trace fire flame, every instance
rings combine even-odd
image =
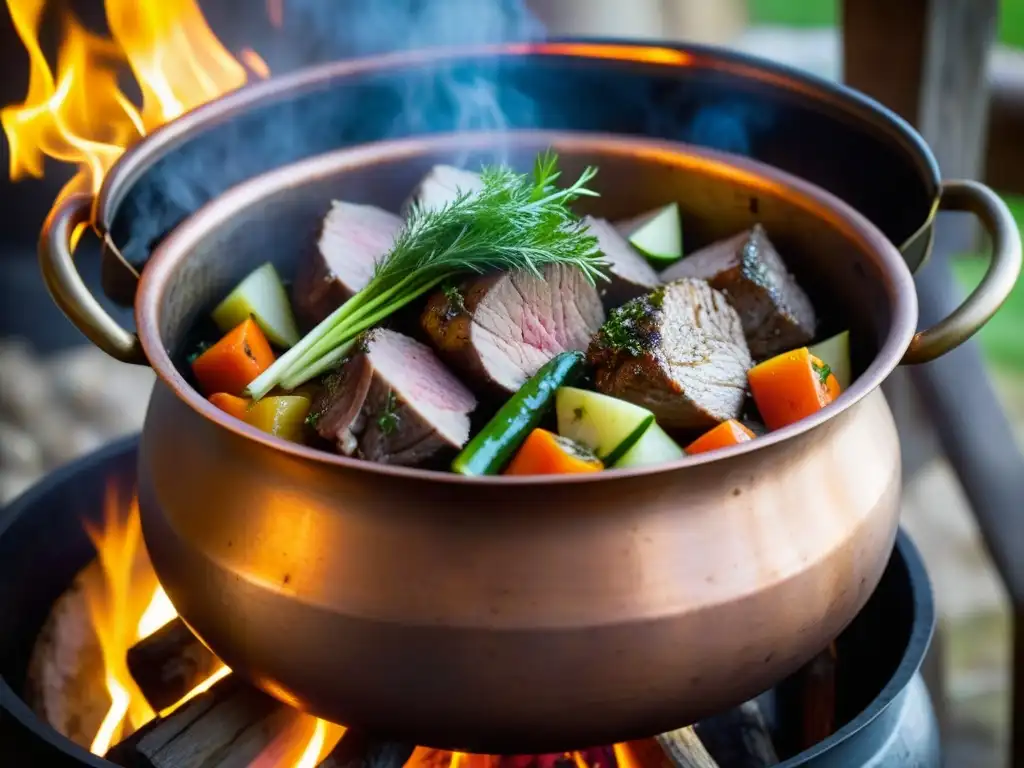
[[[92,753],[102,756],[115,744],[156,717],[127,669],[127,653],[132,646],[177,617],[177,612],[166,593],[157,581],[142,540],[137,498],[125,503],[116,487],[108,489],[102,526],[85,525],[96,550],[103,580],[88,584],[85,593],[91,619],[100,645],[105,673],[105,684],[111,703],[89,748]],[[294,728],[288,729],[253,765],[291,765],[295,768],[314,768],[338,743],[346,729],[306,715],[300,715]],[[186,702],[204,693],[232,671],[223,664],[177,702],[159,713],[164,718]]]
[[[54,73],[38,41],[47,0],[6,0],[13,24],[29,56],[29,82],[24,102],[0,109],[0,120],[10,147],[10,178],[43,177],[46,157],[79,166],[77,174],[61,189],[57,202],[73,192],[97,192],[106,173],[126,148],[161,125],[198,106],[241,86],[247,82],[247,69],[227,51],[213,33],[194,0],[161,0],[157,3],[134,0],[105,0],[104,6],[112,37],[106,38],[89,32],[69,10],[61,13],[62,35]],[[142,96],[140,108],[120,89],[119,76],[129,69]],[[261,78],[269,75],[269,68],[253,50],[243,55],[250,70]]]

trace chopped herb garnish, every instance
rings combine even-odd
[[[632,300],[611,312],[609,317],[598,333],[596,341],[600,347],[616,351],[622,350],[637,358],[649,352],[661,341],[661,335],[655,324],[664,302],[664,289],[658,289],[651,293]]]
[[[450,319],[467,311],[465,305],[464,298],[458,287],[452,283],[444,287],[443,291],[446,301],[446,317]]]
[[[306,425],[315,428],[323,415],[323,411],[310,411],[305,420]]]
[[[415,203],[406,224],[386,257],[378,262],[370,282],[283,355],[248,386],[246,394],[259,400],[278,384],[294,389],[342,358],[356,337],[416,298],[461,275],[501,271],[523,270],[540,277],[545,266],[554,264],[578,267],[591,283],[608,278],[598,242],[568,206],[578,198],[598,195],[586,186],[596,176],[596,168],[587,168],[574,183],[564,188],[557,187],[557,155],[550,151],[538,156],[533,174],[520,174],[506,167],[485,167],[481,173],[483,188],[475,193],[460,193],[454,201],[434,210]]]
[[[829,377],[832,373],[830,366],[824,363],[820,364],[812,362],[812,367],[819,378],[819,380],[822,385],[826,385]]]
[[[385,436],[393,434],[398,428],[399,424],[399,417],[395,411],[396,407],[396,398],[393,391],[389,391],[384,407],[377,419],[377,424],[381,431]]]

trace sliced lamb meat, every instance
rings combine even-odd
[[[485,392],[508,394],[515,391],[546,362],[559,352],[586,349],[590,338],[604,321],[604,312],[598,292],[579,269],[565,265],[547,265],[541,279],[526,272],[501,273],[472,279],[455,288],[438,292],[430,298],[421,318],[421,325],[443,359],[474,382]]]
[[[816,314],[809,298],[789,272],[761,226],[757,225],[751,229],[731,238],[713,244],[675,263],[662,273],[662,280],[669,281],[685,277],[706,279],[712,287],[723,292],[739,314],[750,351],[754,358],[760,360],[809,343],[814,337],[816,329]]]
[[[377,328],[368,334],[361,350],[327,381],[324,392],[315,408],[317,432],[324,438],[336,443],[340,452],[380,463],[414,466],[446,452],[453,452],[464,446],[469,439],[471,414],[478,403],[471,392],[444,366],[427,346],[393,331]]]
[[[317,248],[301,261],[292,290],[293,304],[300,323],[309,328],[318,323],[369,282],[372,276],[376,262],[388,253],[404,223],[402,219],[394,214],[373,206],[335,201],[324,220]]]
[[[611,282],[598,284],[606,308],[610,309],[619,306],[629,300],[647,293],[662,283],[658,275],[642,255],[638,253],[614,226],[606,220],[586,216],[583,220],[591,234],[597,238],[599,247],[608,263],[608,271]]]
[[[588,358],[595,367],[595,384],[598,390],[650,409],[661,426],[670,429],[706,428],[726,419],[739,417],[745,401],[746,373],[752,363],[738,315],[722,295],[700,279],[685,279],[671,283],[612,312],[608,321],[594,338],[588,351]]]
[[[476,193],[483,188],[483,182],[479,174],[447,165],[438,165],[433,167],[416,188],[403,208],[403,212],[407,213],[412,202],[416,201],[426,209],[436,209],[455,200],[460,192]]]

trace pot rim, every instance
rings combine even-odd
[[[931,188],[932,205],[919,227],[897,246],[902,250],[916,240],[932,223],[938,211],[942,178],[938,162],[925,140],[905,119],[878,101],[843,84],[773,60],[711,45],[667,43],[619,38],[560,36],[541,41],[459,46],[430,47],[340,60],[311,66],[245,86],[199,106],[170,121],[125,151],[106,175],[94,203],[93,220],[102,233],[108,230],[124,197],[136,180],[164,155],[206,128],[214,127],[259,104],[271,103],[310,92],[336,80],[374,72],[449,62],[475,57],[506,59],[517,57],[566,57],[588,60],[614,61],[637,67],[699,67],[722,70],[810,97],[868,123],[895,139],[914,159]]]
[[[917,319],[917,297],[911,273],[894,245],[860,213],[825,190],[777,169],[747,158],[679,143],[587,132],[551,131],[514,131],[439,134],[371,143],[326,153],[278,168],[238,184],[188,217],[159,244],[142,275],[135,307],[137,331],[146,356],[163,384],[199,415],[234,434],[296,458],[342,469],[461,485],[498,485],[505,486],[608,482],[697,467],[711,461],[725,461],[787,441],[814,430],[849,409],[880,386],[899,363],[915,332]],[[430,149],[485,149],[510,139],[557,147],[560,143],[598,153],[644,157],[684,168],[700,167],[709,174],[737,176],[753,187],[776,192],[784,190],[797,206],[826,221],[871,256],[887,278],[884,288],[893,311],[888,332],[871,364],[833,404],[802,420],[748,442],[717,451],[688,456],[664,464],[575,475],[521,476],[465,476],[456,473],[373,463],[286,441],[243,423],[213,405],[187,382],[173,363],[161,339],[159,317],[166,287],[182,257],[221,223],[267,195],[299,179],[306,181],[375,162],[415,157]]]

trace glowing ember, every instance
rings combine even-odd
[[[0,109],[0,120],[10,146],[10,178],[15,181],[26,176],[43,177],[45,157],[78,165],[79,171],[58,195],[58,201],[71,192],[97,192],[105,174],[126,148],[162,124],[247,82],[246,69],[223,47],[211,30],[194,0],[163,0],[154,3],[135,0],[104,0],[112,40],[92,34],[69,12],[62,12],[62,37],[54,73],[42,52],[38,37],[47,0],[6,0],[14,26],[30,57],[29,87],[23,103]],[[142,92],[142,108],[135,106],[119,87],[118,76],[128,67]],[[265,63],[253,52],[248,58],[250,68],[262,77],[270,75]]]

